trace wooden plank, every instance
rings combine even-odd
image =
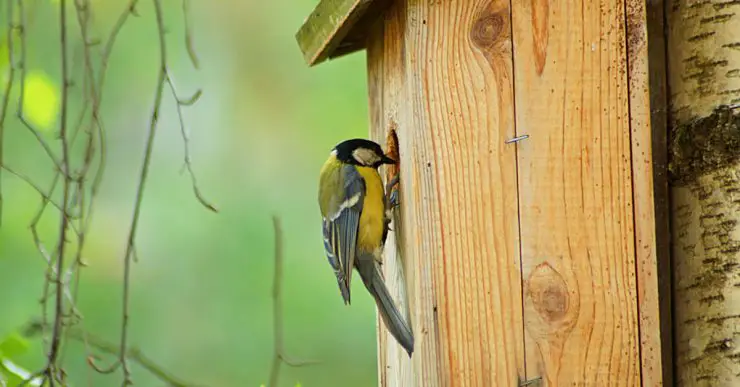
[[[374,1],[370,0],[321,0],[315,9],[309,16],[296,34],[296,39],[307,63],[312,66],[317,64],[328,58],[350,32],[355,25],[362,17],[368,8]],[[344,53],[354,51],[345,45],[342,49]]]
[[[637,270],[637,290],[640,340],[641,378],[643,386],[663,387],[663,337],[661,333],[662,318],[670,318],[670,315],[661,316],[658,278],[660,278],[657,260],[656,229],[656,216],[653,177],[653,132],[651,128],[651,110],[650,67],[648,57],[647,5],[644,0],[626,0],[626,14],[629,97],[629,110],[631,134],[631,145],[635,223],[635,247]],[[662,135],[667,134],[665,125],[661,130]],[[662,76],[663,72],[653,76]]]
[[[333,59],[356,52],[367,48],[369,31],[380,19],[384,18],[384,14],[393,0],[373,0],[364,12],[362,16],[355,24],[336,48],[328,54],[328,59]]]
[[[672,349],[670,268],[668,223],[667,162],[667,145],[665,48],[663,30],[663,1],[626,0],[628,62],[629,66],[630,113],[636,244],[637,281],[640,334],[640,342],[642,386],[672,386]]]
[[[401,116],[406,105],[408,91],[405,87],[403,26],[405,13],[403,3],[389,10],[388,22],[379,19],[371,30],[367,49],[369,106],[370,118],[370,136],[388,152],[388,144],[384,142],[390,129],[399,130],[398,123],[402,121]],[[407,290],[416,279],[415,273],[404,270],[412,270],[408,259],[402,261],[401,256],[409,256],[409,246],[402,243],[396,243],[397,239],[406,240],[399,233],[404,229],[401,214],[396,211],[387,240],[383,266],[386,283],[400,310],[410,311],[409,298]],[[404,349],[397,344],[378,315],[378,365],[379,385],[384,386],[416,386],[416,374],[414,370],[414,361],[410,359]],[[436,358],[436,342],[420,342],[420,328],[430,323],[413,315],[410,319],[415,336],[415,347],[414,360],[420,358],[422,353],[427,353],[430,358]],[[436,372],[425,375],[417,375],[431,385],[439,385]],[[432,298],[428,296],[416,303],[429,308]]]
[[[584,385],[593,386],[640,386],[640,365],[633,202],[629,99],[624,2],[577,0],[528,1],[516,0],[513,4],[513,26],[516,116],[517,135],[529,134],[531,138],[518,144],[519,194],[523,272],[526,369],[528,376],[542,375],[546,386]]]
[[[396,0],[388,11],[382,30],[374,31],[368,51],[369,87],[371,106],[371,137],[383,143],[389,128],[397,127],[401,164],[401,222],[394,227],[405,272],[411,318],[416,340],[416,348],[410,364],[406,364],[393,340],[381,328],[379,362],[380,380],[382,386],[513,386],[524,373],[523,333],[518,230],[515,147],[503,142],[514,135],[513,86],[509,1],[467,0],[448,2]],[[396,247],[389,245],[386,250],[385,278],[395,277]]]
[[[664,386],[674,386],[673,328],[672,269],[671,254],[670,215],[670,197],[668,181],[668,128],[667,75],[664,6],[664,0],[646,0],[646,8],[648,51],[648,62],[650,102],[650,120],[652,136],[652,158],[656,239],[656,257],[658,268],[658,286],[660,306],[660,328],[662,359],[662,381]]]

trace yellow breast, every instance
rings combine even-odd
[[[384,216],[385,212],[384,193],[383,183],[377,170],[369,167],[358,167],[356,168],[365,181],[366,189],[360,221],[359,233],[357,243],[357,247],[365,251],[372,252],[378,248],[381,242],[384,226]]]

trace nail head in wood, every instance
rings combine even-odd
[[[515,143],[526,139],[529,138],[529,135],[525,135],[527,134],[524,135],[515,137],[505,141],[506,144]]]

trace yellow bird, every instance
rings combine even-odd
[[[350,286],[353,268],[357,270],[365,286],[374,298],[387,328],[409,355],[413,353],[414,339],[411,329],[395,305],[384,282],[380,268],[384,246],[390,221],[390,204],[386,197],[382,180],[377,169],[384,164],[395,164],[394,160],[385,155],[378,143],[362,139],[352,139],[340,143],[333,148],[328,159],[320,170],[319,203],[323,221],[323,232],[326,255],[336,275],[339,288],[345,304],[350,304]]]

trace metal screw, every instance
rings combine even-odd
[[[542,381],[542,377],[540,376],[535,378],[519,382],[519,387],[531,386],[532,385],[536,386],[540,386]]]
[[[529,138],[529,135],[525,134],[517,137],[515,137],[505,141],[506,145],[507,144],[518,142],[526,139]]]

